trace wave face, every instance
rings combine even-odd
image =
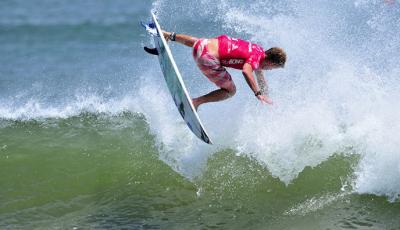
[[[55,212],[64,217],[51,226],[35,222],[25,228],[55,227],[67,222],[66,227],[81,226],[91,228],[130,227],[131,211],[147,205],[144,216],[135,215],[135,228],[166,226],[170,228],[181,228],[171,220],[180,219],[185,229],[202,214],[202,223],[194,227],[261,228],[267,223],[278,228],[290,228],[290,224],[298,224],[300,229],[319,228],[306,224],[325,214],[320,226],[336,228],[357,227],[396,228],[400,190],[399,108],[400,94],[400,5],[397,1],[370,0],[336,1],[318,0],[314,2],[257,0],[251,2],[219,0],[91,1],[52,1],[30,2],[18,0],[0,2],[0,54],[0,88],[0,181],[11,188],[0,193],[6,204],[0,207],[0,222],[9,227],[22,227],[16,223],[33,217],[42,220],[48,218],[47,213]],[[215,145],[205,145],[189,132],[173,104],[155,57],[143,54],[142,47],[150,44],[149,38],[137,22],[150,19],[149,10],[156,10],[161,24],[165,29],[200,37],[213,37],[223,33],[250,40],[266,48],[276,46],[284,48],[289,56],[285,69],[266,71],[274,106],[263,106],[255,99],[239,71],[230,70],[238,89],[236,96],[221,103],[211,103],[200,107],[199,114]],[[199,72],[191,58],[191,49],[172,42],[171,48],[191,95],[199,96],[216,88]],[[48,192],[38,198],[28,192],[18,196],[19,189],[42,191],[40,185],[51,189],[74,190],[70,195]],[[14,187],[13,178],[3,175],[27,175],[22,184]],[[39,169],[39,157],[58,167]],[[20,168],[20,164],[29,165],[39,173],[33,174]],[[174,195],[162,196],[169,189],[183,195],[179,199]],[[68,182],[65,186],[55,181],[64,180],[69,172]],[[73,212],[64,211],[56,205],[68,206]],[[39,207],[42,212],[36,217],[32,210]],[[105,165],[108,160],[117,166],[112,169]],[[219,224],[217,218],[231,220]],[[81,184],[73,180],[76,176],[82,180]],[[71,169],[64,166],[65,162],[72,164]],[[98,210],[111,209],[109,213]],[[166,209],[172,210],[163,216]],[[381,210],[392,210],[390,214]],[[103,170],[108,173],[94,173]]]

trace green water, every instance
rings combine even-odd
[[[288,187],[272,175],[265,168],[254,160],[240,156],[228,149],[213,154],[201,176],[191,180],[184,178],[159,159],[159,150],[144,118],[139,114],[124,113],[117,116],[86,114],[64,119],[51,119],[31,121],[2,121],[0,132],[0,229],[271,229],[399,229],[400,203],[389,203],[385,198],[367,195],[359,195],[349,192],[351,188],[344,186],[351,176],[353,165],[358,161],[358,157],[338,154],[314,168],[307,167]]]

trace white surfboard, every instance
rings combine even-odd
[[[190,96],[186,88],[180,73],[172,55],[172,53],[164,37],[160,26],[154,13],[152,11],[152,18],[157,30],[157,36],[152,36],[158,53],[159,62],[166,82],[169,90],[177,108],[187,125],[194,134],[203,141],[209,144],[213,144],[209,137],[195,109]]]

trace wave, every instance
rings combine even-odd
[[[99,96],[95,95],[89,96],[77,96],[75,101],[58,105],[49,105],[39,100],[30,100],[23,104],[18,106],[0,105],[0,118],[8,120],[18,120],[23,121],[53,118],[67,118],[75,116],[85,112],[93,113],[95,114],[104,113],[112,115],[118,114],[128,110],[129,107],[135,107],[132,98],[126,98],[119,101],[110,100],[106,101]]]
[[[353,166],[352,184],[353,192],[387,196],[392,201],[398,199],[400,192],[400,157],[398,143],[400,109],[397,104],[400,99],[399,65],[400,38],[394,35],[400,32],[399,5],[390,6],[378,1],[316,1],[312,4],[295,1],[254,1],[250,6],[242,1],[177,0],[179,1],[160,0],[153,2],[153,8],[159,12],[160,21],[164,28],[199,36],[213,36],[219,33],[225,33],[251,40],[265,47],[281,46],[289,53],[286,69],[266,72],[275,106],[261,106],[249,92],[246,83],[239,72],[231,72],[238,87],[238,95],[224,102],[205,105],[198,110],[203,123],[216,144],[212,146],[204,145],[193,136],[182,121],[168,93],[154,58],[137,54],[131,59],[137,66],[134,70],[116,74],[115,79],[93,83],[92,78],[97,72],[88,74],[85,86],[74,82],[78,88],[93,87],[95,92],[100,91],[109,84],[119,92],[104,95],[95,93],[62,93],[65,88],[74,91],[68,82],[64,82],[62,87],[42,98],[31,90],[22,98],[8,90],[10,97],[0,100],[0,118],[8,120],[28,120],[52,118],[68,118],[85,112],[94,113],[119,114],[125,111],[143,114],[160,150],[160,158],[183,176],[194,180],[203,174],[211,156],[220,151],[230,149],[237,155],[251,158],[288,186],[307,168],[316,167],[337,154],[358,155],[360,160]],[[85,16],[83,8],[78,10],[78,16],[63,14],[50,21],[50,16],[33,12],[31,16],[23,18],[0,16],[0,25],[25,24],[44,25],[48,23],[63,24],[83,23],[87,21],[100,24],[130,22],[133,16],[148,18],[147,11],[143,11],[146,7],[128,8],[103,15],[100,8]],[[173,51],[191,95],[196,96],[210,91],[213,87],[187,59],[191,51],[178,45],[172,45]],[[72,11],[78,7],[71,4],[67,11]],[[134,75],[128,85],[124,79]],[[68,64],[62,67],[66,69],[76,67]],[[124,6],[130,1],[119,1]],[[61,95],[61,100],[50,95]],[[142,32],[142,37],[136,39],[144,39],[146,32]],[[78,68],[88,68],[89,64]],[[40,88],[40,93],[46,88]]]
[[[397,199],[399,193],[398,184],[399,174],[397,170],[400,162],[397,146],[397,134],[400,128],[395,122],[400,113],[395,105],[398,99],[386,91],[382,92],[373,82],[359,82],[352,88],[322,87],[327,94],[313,95],[322,88],[316,86],[308,90],[308,97],[295,101],[289,95],[275,95],[275,107],[266,107],[258,104],[245,92],[238,92],[234,99],[223,103],[207,105],[200,109],[199,113],[212,137],[216,140],[214,146],[203,145],[188,130],[174,107],[167,90],[162,83],[162,79],[155,81],[147,76],[143,76],[141,82],[134,94],[116,98],[108,98],[95,94],[78,94],[74,99],[64,103],[48,104],[44,101],[32,99],[22,104],[0,104],[0,117],[4,120],[20,120],[24,121],[74,117],[86,112],[97,114],[107,114],[113,116],[126,112],[143,114],[150,127],[150,132],[156,136],[157,145],[160,150],[160,157],[174,169],[186,177],[194,179],[204,172],[210,156],[221,150],[232,149],[237,155],[248,156],[262,165],[275,177],[289,186],[306,167],[316,167],[336,154],[359,155],[361,159],[353,167],[355,178],[352,185],[355,192],[370,193],[387,196],[393,201]],[[334,103],[341,97],[340,90],[343,96],[340,106]],[[352,89],[358,92],[369,92],[360,94],[350,93]],[[333,74],[331,81],[336,81],[339,77]],[[231,114],[228,118],[219,114]],[[335,91],[335,98],[330,97]],[[365,104],[365,100],[371,101]]]
[[[312,4],[302,2],[284,1],[277,3],[273,1],[255,1],[250,5],[237,1],[191,1],[171,6],[169,0],[158,0],[152,6],[160,12],[160,17],[167,27],[183,24],[183,19],[202,12],[199,18],[213,21],[212,25],[219,24],[220,33],[230,33],[256,42],[266,47],[275,46],[284,47],[288,54],[288,62],[285,70],[267,72],[272,91],[271,95],[275,102],[274,107],[260,107],[251,96],[240,94],[234,98],[234,102],[224,102],[210,109],[200,112],[201,117],[206,118],[206,127],[212,127],[211,135],[222,148],[231,148],[260,162],[276,177],[289,184],[307,167],[315,167],[336,153],[344,151],[348,154],[356,154],[361,156],[360,162],[355,167],[354,192],[387,196],[392,201],[397,199],[400,193],[400,164],[399,149],[396,145],[400,128],[397,118],[400,114],[398,107],[400,83],[397,77],[400,73],[399,66],[400,37],[386,35],[400,32],[399,4],[386,4],[382,1],[317,1]],[[203,35],[213,36],[214,30],[193,21],[192,26],[202,28]],[[166,16],[168,11],[181,12],[180,17],[171,18]],[[231,114],[231,116],[220,118],[219,114]],[[246,84],[235,79],[246,90]]]

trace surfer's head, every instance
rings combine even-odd
[[[262,67],[263,69],[268,70],[278,68],[283,68],[285,64],[286,60],[286,54],[284,50],[280,48],[276,47],[273,47],[265,51],[265,58],[262,64],[263,64]]]

